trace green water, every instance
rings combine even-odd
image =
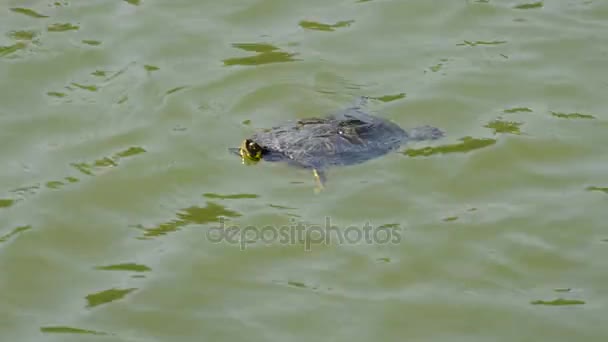
[[[500,0],[322,1],[248,0],[212,1],[177,0],[83,1],[4,0],[0,5],[0,138],[0,341],[15,341],[606,341],[608,292],[607,172],[608,2],[601,0],[561,0],[534,2]],[[227,151],[256,130],[289,119],[317,116],[343,108],[359,95],[372,96],[369,110],[406,128],[428,124],[447,131],[445,139],[408,145],[399,152],[356,166],[330,170],[326,191],[315,195],[312,174],[280,164],[245,165]],[[216,242],[218,227],[260,234],[269,225],[267,238]],[[391,234],[392,240],[356,238],[364,229]],[[317,235],[328,219],[333,237],[324,244]],[[296,225],[309,234],[293,235]]]

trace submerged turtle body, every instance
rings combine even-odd
[[[362,98],[359,103],[338,113],[322,118],[312,118],[289,122],[256,133],[244,141],[237,151],[245,161],[285,161],[293,165],[313,170],[320,187],[324,184],[324,170],[332,166],[343,166],[361,163],[396,150],[409,141],[414,141],[438,139],[443,136],[443,132],[437,128],[426,126],[415,128],[407,132],[391,121],[368,114],[362,108],[367,98]]]

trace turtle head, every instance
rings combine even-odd
[[[239,153],[244,163],[255,163],[261,160],[262,156],[263,150],[261,146],[250,139],[245,139],[242,143],[239,150]]]

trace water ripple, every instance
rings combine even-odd
[[[268,204],[269,207],[281,210],[297,210],[297,208],[289,207],[280,205],[272,204]]]
[[[98,46],[102,44],[102,42],[97,40],[82,40],[82,43],[87,45],[94,46]]]
[[[261,196],[254,194],[236,194],[224,195],[212,193],[206,193],[202,195],[207,198],[218,199],[251,199],[258,198]]]
[[[41,327],[40,330],[43,333],[55,333],[68,334],[103,335],[108,335],[108,333],[93,330],[77,328],[73,327],[65,326],[47,326],[45,327]]]
[[[143,66],[146,71],[151,72],[159,70],[160,68],[156,66],[152,65],[145,65]]]
[[[167,93],[164,94],[169,95],[170,95],[180,91],[188,88],[188,86],[177,86],[179,87],[175,87],[165,92]]]
[[[382,334],[395,339],[431,340],[457,333],[456,339],[467,340],[509,334],[512,325],[500,318],[514,316],[528,338],[576,340],[576,333],[601,340],[604,309],[592,295],[601,292],[608,237],[602,225],[608,190],[602,162],[603,91],[607,85],[600,72],[607,53],[603,31],[608,13],[602,1],[567,0],[538,5],[541,0],[469,0],[462,2],[352,0],[314,3],[273,0],[231,1],[12,1],[6,6],[0,43],[0,72],[9,86],[2,90],[1,122],[8,128],[2,149],[8,162],[0,178],[7,192],[0,192],[0,214],[6,223],[0,227],[0,268],[13,276],[0,279],[0,288],[9,302],[0,311],[0,331],[8,337],[27,331],[32,339],[81,340],[152,340],[172,336],[184,339],[237,339],[244,331],[266,340],[288,339],[294,333],[306,339],[322,339],[336,317],[356,323],[332,332],[339,341]],[[243,171],[217,149],[259,126],[290,116],[304,116],[330,108],[349,95],[372,95],[371,111],[391,106],[394,120],[413,123],[437,123],[456,134],[450,139],[404,146],[396,157],[339,171],[334,190],[313,198],[305,186],[274,184],[271,173],[278,177],[292,174],[289,169],[255,170],[252,184],[236,184]],[[242,251],[203,237],[211,227],[273,224],[314,221],[328,214],[337,222],[401,222],[407,233],[398,245],[323,245],[310,252],[303,251],[312,239]],[[584,295],[554,288],[585,287]],[[427,162],[403,164],[404,158],[428,158]],[[431,320],[419,316],[420,311],[435,313]],[[459,324],[458,316],[467,316],[472,324]],[[136,66],[118,71],[131,61]]]
[[[236,43],[231,45],[244,51],[257,52],[257,55],[248,57],[239,57],[224,59],[223,62],[225,66],[242,65],[247,66],[251,66],[274,63],[289,62],[298,61],[298,59],[292,58],[297,54],[280,51],[276,46],[265,43]]]
[[[0,199],[0,208],[7,208],[11,206],[15,203],[15,200],[11,199]]]
[[[596,117],[592,115],[588,114],[576,113],[569,113],[551,112],[552,116],[559,118],[566,119],[596,119]]]
[[[191,224],[204,224],[216,222],[220,222],[220,219],[224,217],[239,217],[243,215],[213,202],[207,202],[206,207],[202,207],[194,206],[187,208],[181,210],[176,214],[177,218],[153,227],[145,227],[141,225],[135,225],[134,227],[144,231],[144,235],[137,239],[146,239],[166,235],[169,233],[177,231],[181,228]]]
[[[546,305],[554,306],[575,305],[580,305],[585,304],[585,301],[572,299],[556,298],[558,299],[550,300],[536,300],[529,302],[533,305]]]
[[[19,30],[17,31],[12,31],[9,33],[9,37],[14,38],[12,39],[19,40],[31,41],[33,40],[37,37],[39,33],[37,31],[29,30]]]
[[[370,99],[379,100],[377,101],[386,102],[390,102],[402,99],[406,97],[406,94],[404,93],[397,93],[399,94],[387,95],[376,97],[370,97]]]
[[[348,20],[346,21],[340,21],[334,24],[327,24],[311,21],[301,21],[299,24],[300,27],[311,30],[323,31],[327,31],[329,32],[334,31],[338,28],[347,27],[354,23],[354,20]]]
[[[11,8],[10,10],[15,13],[23,14],[24,15],[35,18],[48,18],[48,16],[41,14],[33,10],[26,8]]]
[[[31,229],[31,226],[29,225],[23,225],[25,226],[20,226],[15,228],[10,232],[2,236],[0,236],[0,243],[6,242],[7,241],[12,237],[20,234],[23,232]]]
[[[525,107],[514,107],[512,108],[506,109],[502,112],[506,113],[511,114],[509,113],[527,112],[531,112],[533,111],[529,108]]]
[[[151,268],[147,266],[142,264],[130,263],[120,263],[122,264],[117,264],[102,266],[95,267],[96,270],[115,271],[121,271],[142,272],[146,272],[151,271]]]
[[[95,92],[99,89],[97,86],[93,85],[86,85],[73,82],[72,81],[71,85],[78,88],[89,91],[94,92]]]
[[[508,42],[506,41],[498,41],[500,40],[492,41],[472,41],[464,40],[463,43],[455,44],[458,46],[470,46],[472,47],[480,45],[490,45],[488,46],[505,44]]]
[[[435,147],[428,147],[417,149],[408,149],[402,153],[411,157],[422,156],[428,156],[436,154],[457,153],[464,153],[483,148],[494,145],[498,140],[487,138],[475,138],[468,136],[460,139],[461,143],[446,145],[442,145]]]
[[[87,307],[92,308],[104,304],[119,300],[123,298],[130,293],[138,289],[134,288],[120,289],[113,288],[106,290],[87,295],[85,298],[87,301]]]
[[[518,135],[521,134],[520,127],[523,123],[521,122],[509,121],[499,120],[497,119],[485,125],[484,127],[494,129],[494,134],[501,133],[505,133]]]
[[[65,93],[54,91],[49,91],[51,92],[47,92],[46,94],[51,97],[62,98],[67,97],[67,94]]]
[[[22,42],[18,42],[14,44],[7,46],[0,46],[0,57],[3,57],[11,54],[18,51],[26,48],[28,46],[24,43]]]
[[[97,172],[118,166],[120,161],[125,158],[129,158],[147,151],[143,147],[133,146],[121,151],[120,151],[109,157],[103,157],[91,163],[83,162],[70,163],[71,166],[83,174],[90,176],[95,176]],[[81,180],[72,176],[67,176],[60,180],[51,180],[44,183],[46,188],[56,190],[72,183],[76,183]],[[41,188],[41,184],[36,184],[34,185],[22,186],[12,190],[10,192],[23,196],[35,195]],[[13,199],[0,199],[0,208],[12,206],[17,201]]]
[[[78,30],[80,28],[79,26],[68,23],[56,23],[48,26],[47,29],[48,32],[62,32],[74,30]]]
[[[600,187],[594,186],[590,186],[585,189],[588,191],[595,191],[602,192],[608,194],[608,187]]]
[[[522,4],[514,6],[515,9],[530,9],[541,8],[543,7],[543,3],[542,1],[538,1],[540,2],[528,3]]]
[[[117,167],[120,159],[131,157],[143,153],[147,151],[144,148],[135,146],[137,147],[131,147],[125,150],[118,152],[110,157],[104,157],[95,161],[92,163],[80,162],[82,163],[72,163],[71,166],[72,166],[82,173],[93,177],[95,171],[99,169],[103,169],[109,167]]]

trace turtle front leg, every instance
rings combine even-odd
[[[315,193],[318,193],[324,190],[324,185],[326,181],[326,177],[324,171],[317,169],[313,169],[313,175],[315,179],[317,186],[315,189]]]

